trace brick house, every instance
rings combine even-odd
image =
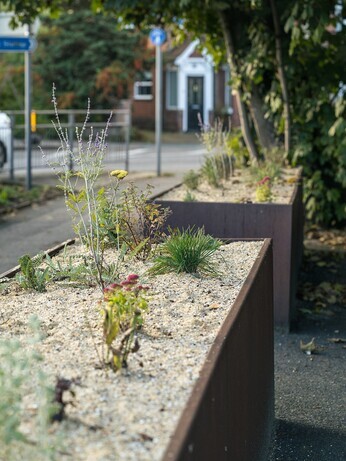
[[[212,123],[216,116],[231,116],[232,126],[240,125],[232,94],[231,89],[227,83],[229,79],[229,66],[224,66],[217,70],[214,67],[211,56],[197,49],[198,40],[170,49],[163,49],[163,131],[195,131],[199,129],[197,115],[200,114],[204,123]],[[135,82],[132,103],[132,109],[133,125],[142,128],[152,129],[155,125],[155,72],[153,67],[151,72],[144,73],[145,79]]]

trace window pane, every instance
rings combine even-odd
[[[134,98],[137,99],[152,99],[152,82],[148,81],[143,81],[139,82],[135,82],[134,87]]]
[[[178,101],[177,75],[177,71],[169,71],[168,74],[168,106],[171,107],[177,107]]]

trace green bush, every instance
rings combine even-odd
[[[312,112],[312,119],[301,128],[300,136],[296,140],[293,158],[293,164],[303,166],[304,184],[304,197],[306,213],[306,217],[314,223],[326,226],[342,226],[346,224],[346,138],[345,134],[346,126],[346,105],[340,108],[337,117],[333,111],[338,111],[338,107],[333,108],[329,101]]]

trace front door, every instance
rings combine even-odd
[[[203,89],[204,77],[188,77],[188,131],[196,131],[200,129],[199,125],[198,114],[200,114],[203,120]]]

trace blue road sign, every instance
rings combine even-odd
[[[31,52],[35,50],[37,46],[37,42],[35,38],[29,37],[18,37],[4,36],[0,36],[0,52],[25,52],[29,51]]]
[[[160,46],[165,42],[166,38],[166,34],[164,30],[159,28],[154,28],[156,29],[152,29],[149,35],[151,42],[156,46]]]

